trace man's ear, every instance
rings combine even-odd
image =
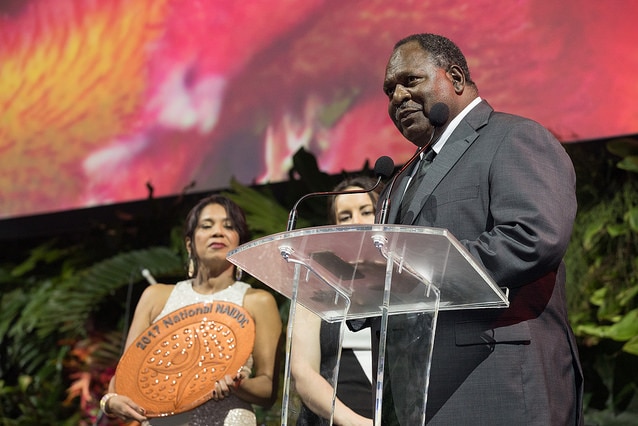
[[[455,92],[460,93],[463,91],[466,82],[464,74],[460,67],[456,65],[452,65],[447,72],[449,78],[454,86]]]

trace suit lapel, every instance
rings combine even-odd
[[[479,136],[478,129],[484,126],[488,122],[489,116],[493,110],[487,102],[483,101],[471,111],[464,118],[450,136],[448,140],[443,147],[430,166],[425,176],[420,183],[415,195],[408,208],[408,217],[412,218],[411,224],[415,224],[419,215],[418,214],[425,206],[432,193],[447,174],[458,161],[469,147]],[[396,201],[395,204],[394,216],[390,216],[393,221],[396,217]],[[406,182],[402,182],[404,188]],[[407,180],[404,176],[403,181]]]

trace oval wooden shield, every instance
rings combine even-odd
[[[200,303],[187,306],[168,314],[151,325],[128,347],[118,365],[115,375],[115,392],[129,397],[145,408],[147,417],[167,416],[189,410],[211,399],[215,382],[227,374],[234,377],[239,369],[245,364],[253,350],[255,334],[254,321],[243,307],[230,302],[216,301],[211,303]]]

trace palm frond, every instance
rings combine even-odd
[[[77,330],[78,325],[85,324],[90,315],[105,298],[120,288],[143,279],[141,273],[142,269],[147,269],[155,276],[180,275],[183,270],[183,265],[179,256],[171,250],[165,247],[155,247],[150,249],[134,251],[117,255],[72,275],[61,278],[59,282],[51,288],[47,288],[35,295],[32,301],[25,308],[24,316],[34,318],[38,336],[43,337],[57,331],[64,332],[74,331],[80,335],[84,335],[83,330]]]

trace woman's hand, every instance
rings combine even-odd
[[[147,420],[144,409],[137,404],[130,398],[124,395],[112,394],[108,394],[110,395],[103,405],[103,412],[108,416],[113,417],[117,417],[125,421],[130,421],[134,420],[141,423]]]
[[[236,376],[234,377],[227,375],[221,380],[216,382],[213,392],[213,399],[219,401],[230,395],[231,392],[239,387],[243,380],[250,378],[252,373],[253,359],[251,354],[245,364],[237,372]]]
[[[254,359],[252,354],[251,354],[244,365],[238,370],[235,380],[235,387],[238,388],[243,380],[250,378],[252,374],[252,370],[254,363]]]
[[[232,392],[235,388],[236,379],[229,375],[225,375],[223,378],[216,382],[213,392],[212,391],[213,396],[212,400],[218,401],[222,400],[227,397],[231,395]]]

